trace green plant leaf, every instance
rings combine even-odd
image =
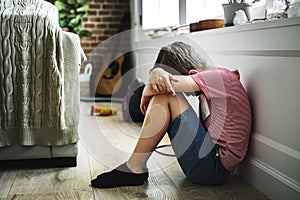
[[[85,37],[91,36],[92,34],[92,32],[84,29],[82,30],[80,30],[78,34],[80,38]]]
[[[81,26],[83,21],[84,16],[85,16],[89,9],[89,0],[55,0],[55,4],[58,9],[59,13],[59,23],[62,28],[66,28],[71,32],[78,34],[81,37],[89,36],[93,33],[87,30],[81,30]]]
[[[64,9],[66,6],[67,5],[63,2],[58,0],[56,2],[55,0],[55,5],[58,9],[59,11]]]
[[[75,4],[77,2],[74,0],[63,0],[67,3],[70,4]]]
[[[79,22],[79,19],[77,18],[73,18],[72,20],[71,18],[69,25],[74,28],[77,26],[78,26]]]
[[[87,4],[85,5],[84,5],[76,9],[77,12],[87,12],[89,9],[89,5]]]
[[[78,3],[83,5],[84,4],[89,4],[89,0],[77,0],[77,4]]]

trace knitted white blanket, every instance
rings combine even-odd
[[[79,93],[78,68],[83,60],[84,55],[80,46],[79,37],[75,34],[63,32],[58,24],[58,12],[55,6],[43,0],[0,0],[0,42],[1,46],[0,53],[0,146],[6,146],[15,144],[28,145],[62,145],[76,142],[78,139],[77,129],[79,120]]]

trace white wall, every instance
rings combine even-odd
[[[197,44],[206,50],[213,61],[216,65],[226,67],[232,69],[239,69],[241,76],[241,80],[249,95],[253,111],[253,117],[254,121],[251,141],[249,151],[247,157],[239,168],[237,172],[248,181],[272,199],[300,199],[300,104],[300,42],[299,38],[300,30],[300,18],[294,18],[277,21],[273,21],[236,27],[229,27],[221,29],[193,33],[186,36],[177,36],[151,40],[137,41],[134,45],[134,49],[141,49],[136,52],[136,56],[137,76],[146,81],[149,68],[152,67],[157,55],[159,48],[174,41],[180,40]]]

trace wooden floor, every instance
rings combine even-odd
[[[150,162],[150,176],[147,183],[142,186],[132,187],[123,187],[111,189],[96,189],[90,186],[90,180],[100,173],[111,169],[111,166],[115,166],[125,161],[129,156],[138,135],[139,126],[124,123],[122,119],[122,112],[119,110],[116,116],[106,117],[90,116],[90,108],[91,104],[82,102],[81,107],[80,142],[79,146],[78,167],[68,168],[36,169],[16,170],[4,170],[0,171],[0,199],[23,199],[38,199],[45,200],[60,199],[64,200],[75,199],[90,200],[97,199],[101,199],[105,200],[114,199],[120,200],[125,199],[180,199],[189,200],[195,199],[214,200],[216,199],[231,200],[264,200],[268,198],[236,175],[231,175],[224,185],[217,186],[203,186],[194,184],[186,180],[181,170],[176,161],[173,157],[169,157],[154,153]],[[161,144],[168,144],[168,138],[164,138]],[[103,132],[102,136],[93,135],[92,133]],[[166,153],[172,153],[172,150],[166,148]],[[115,105],[118,110],[121,105]],[[117,150],[117,153],[111,150],[114,148]],[[102,103],[101,106],[107,106]],[[96,145],[98,141],[98,150]]]

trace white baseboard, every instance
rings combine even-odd
[[[237,171],[237,173],[243,177],[247,181],[251,184],[270,198],[276,200],[287,200],[285,199],[294,200],[300,200],[300,186],[299,182],[289,177],[268,165],[257,159],[253,157],[248,156],[243,162]]]

